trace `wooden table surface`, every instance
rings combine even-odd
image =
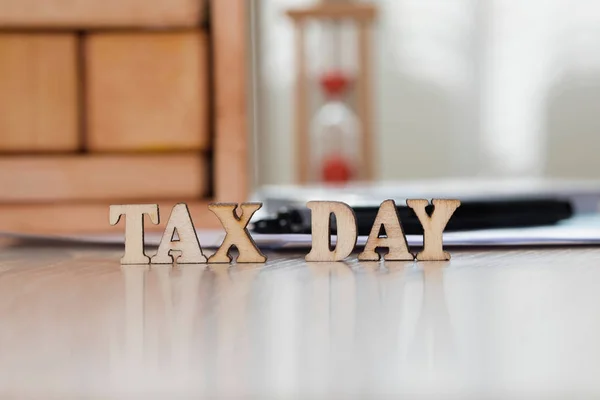
[[[267,264],[252,265],[120,266],[121,247],[92,247],[3,241],[0,247],[0,398],[257,398],[338,399],[420,398],[575,398],[600,396],[600,248],[515,249],[478,251],[454,251],[451,262],[400,262],[358,263],[354,256],[345,263],[305,263],[301,253],[270,253]]]

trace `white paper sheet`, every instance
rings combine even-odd
[[[463,247],[492,246],[563,245],[600,245],[600,215],[589,215],[574,218],[553,226],[511,229],[498,229],[444,233],[444,245],[449,246]],[[284,249],[291,248],[308,248],[311,244],[311,235],[283,234],[253,234],[253,239],[262,248]],[[25,239],[61,241],[77,243],[102,244],[124,244],[124,234],[89,235],[46,236],[40,235],[25,235],[9,233],[3,235]],[[223,240],[225,233],[221,230],[198,230],[199,242],[206,248],[217,248]],[[146,245],[151,246],[157,246],[160,240],[161,235],[157,233],[147,233],[145,237]],[[409,246],[422,246],[422,236],[419,235],[406,235]],[[365,245],[367,236],[359,236],[358,245]],[[332,242],[336,243],[334,235]]]

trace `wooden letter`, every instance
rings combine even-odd
[[[217,251],[208,260],[209,263],[229,263],[232,259],[228,252],[234,245],[238,250],[239,254],[237,258],[237,263],[264,263],[266,258],[257,247],[246,227],[254,213],[262,207],[262,203],[242,203],[240,206],[241,210],[241,214],[239,218],[236,214],[236,209],[238,205],[234,203],[211,203],[208,207],[218,218],[226,232],[226,235],[223,242]]]
[[[109,210],[109,221],[110,225],[115,225],[119,222],[121,215],[125,215],[125,251],[124,255],[121,259],[121,264],[148,264],[150,259],[144,254],[144,214],[149,215],[151,222],[155,225],[159,223],[159,209],[157,204],[138,204],[136,205],[110,205]]]
[[[415,199],[411,200],[407,200],[407,205],[414,210],[424,230],[424,237],[423,250],[417,254],[416,259],[420,261],[437,261],[450,260],[450,254],[443,251],[443,244],[442,233],[454,211],[460,206],[460,200],[449,200],[435,199],[431,201],[434,207],[432,215],[428,215],[425,208],[430,203],[424,199]]]
[[[151,264],[169,264],[175,262],[176,255],[172,253],[178,253],[177,264],[185,264],[206,263],[207,259],[203,254],[200,245],[187,205],[183,203],[174,205],[156,254],[151,259]]]
[[[306,261],[324,262],[341,261],[351,254],[355,246],[357,239],[357,226],[354,211],[346,204],[341,202],[319,201],[312,201],[307,203],[307,207],[311,210],[311,221],[312,247],[310,252],[305,256]],[[335,217],[337,232],[337,242],[335,248],[331,250],[330,223],[330,217],[332,213]]]
[[[388,247],[389,251],[384,257],[385,260],[402,261],[409,261],[414,259],[414,255],[409,252],[405,236],[398,216],[395,202],[392,200],[386,200],[381,204],[364,249],[358,256],[358,260],[365,261],[378,261],[381,257],[375,250],[378,248]],[[384,226],[386,237],[379,237],[379,233],[382,226]]]

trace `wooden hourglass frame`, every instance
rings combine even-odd
[[[309,157],[310,145],[308,103],[308,76],[306,64],[305,43],[307,20],[333,21],[350,20],[357,25],[357,46],[358,50],[357,71],[355,85],[357,103],[356,112],[360,125],[358,172],[357,178],[361,180],[372,180],[374,176],[374,145],[372,125],[371,71],[370,67],[371,55],[371,27],[376,14],[376,7],[370,3],[328,3],[318,4],[308,8],[287,10],[287,15],[293,19],[296,33],[295,50],[296,57],[295,108],[295,123],[294,130],[296,150],[297,177],[298,183],[307,183],[309,179],[309,165],[306,161]]]

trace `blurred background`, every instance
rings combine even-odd
[[[524,3],[507,0],[356,0],[171,0],[72,0],[0,0],[0,188],[0,231],[44,233],[106,230],[106,204],[139,202],[188,203],[204,228],[218,227],[218,222],[205,209],[209,201],[243,201],[263,185],[300,184],[344,184],[355,181],[398,181],[428,178],[600,178],[600,118],[600,4],[584,0],[532,0]]]
[[[596,178],[600,176],[600,134],[600,6],[597,2],[582,0],[538,0],[523,2],[504,0],[373,0],[378,12],[372,26],[373,135],[375,139],[374,169],[376,178],[385,180],[452,177],[543,177]],[[296,181],[295,165],[288,160],[293,159],[294,25],[285,10],[315,4],[307,0],[268,0],[255,3],[257,39],[254,45],[258,55],[259,144],[266,156],[260,158],[258,175],[262,183],[288,183]],[[332,53],[326,25],[307,27],[308,76],[315,81],[327,68],[327,58]],[[342,69],[354,73],[357,67],[353,31],[344,25],[340,37]]]

